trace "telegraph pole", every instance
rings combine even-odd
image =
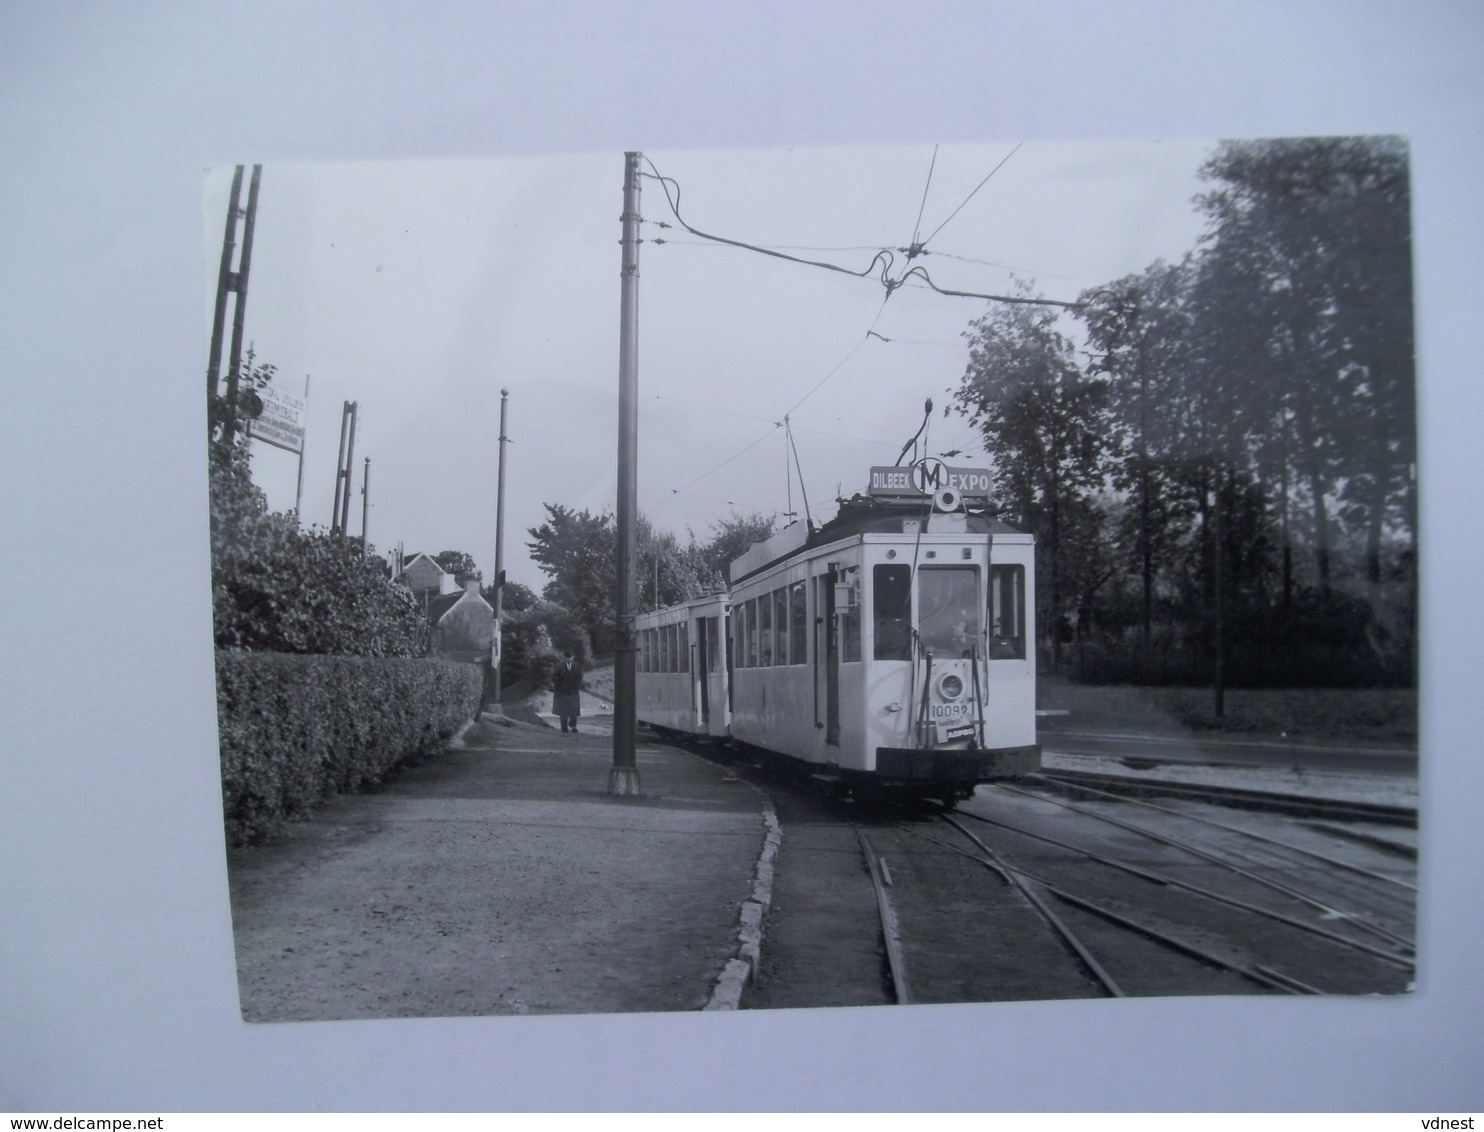
[[[494,571],[494,615],[495,655],[500,657],[499,663],[492,660],[492,687],[495,710],[499,710],[501,694],[501,670],[503,658],[499,650],[503,601],[503,538],[506,446],[508,442],[506,428],[508,396],[508,389],[501,388],[500,427],[498,447],[497,498],[496,533]]]
[[[608,793],[618,795],[637,795],[641,792],[636,757],[636,706],[634,624],[637,596],[635,524],[637,515],[637,374],[639,202],[638,168],[640,153],[626,152],[622,228],[618,449],[616,533],[617,575],[615,610],[616,649],[615,662],[613,757]]]

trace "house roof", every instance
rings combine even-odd
[[[437,625],[451,609],[465,599],[475,601],[482,605],[493,615],[493,608],[477,593],[466,590],[460,590],[452,593],[439,595],[430,599],[427,607],[430,624]]]

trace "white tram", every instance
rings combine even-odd
[[[635,669],[637,718],[652,725],[697,735],[726,736],[729,722],[727,666],[728,648],[726,632],[727,596],[721,593],[637,616],[635,624],[637,653]]]
[[[968,797],[977,782],[1031,772],[1040,766],[1035,727],[1034,538],[965,503],[988,490],[988,473],[926,461],[911,468],[872,468],[872,494],[845,501],[835,519],[816,530],[794,523],[732,563],[730,594],[644,615],[638,681],[639,718],[664,727],[732,738],[809,764],[816,776],[853,788],[877,785],[945,798]],[[729,651],[716,647],[718,624],[725,624]],[[717,710],[718,700],[730,702],[729,719]],[[705,652],[704,680],[696,665]],[[729,681],[718,696],[715,680]]]

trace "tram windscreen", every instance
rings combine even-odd
[[[918,571],[918,629],[923,648],[938,658],[970,657],[980,638],[980,604],[976,568],[972,566],[929,566]]]

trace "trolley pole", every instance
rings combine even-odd
[[[506,461],[508,388],[501,388],[500,427],[498,446],[497,501],[494,576],[495,589],[493,610],[494,614],[495,655],[501,657],[498,663],[492,663],[491,682],[495,711],[500,711],[501,693],[501,671],[503,660],[499,637],[502,624],[503,594],[503,538]]]
[[[637,460],[637,428],[638,230],[639,218],[638,151],[625,153],[622,232],[616,545],[615,656],[613,759],[608,792],[614,795],[637,795],[641,793],[636,757],[636,704],[634,626],[639,584],[636,574]]]

